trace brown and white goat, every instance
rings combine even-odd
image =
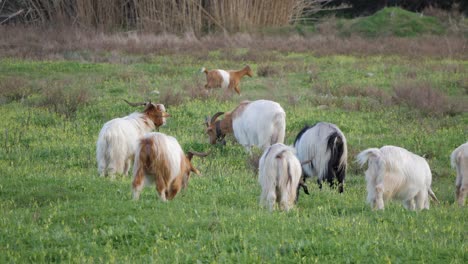
[[[200,70],[206,74],[207,83],[205,85],[205,89],[221,88],[225,90],[229,89],[234,90],[237,94],[241,94],[239,86],[240,80],[246,75],[250,77],[254,76],[250,66],[246,65],[243,69],[237,71],[233,70],[227,70],[229,71],[218,69],[212,70],[208,70],[204,67]]]
[[[133,195],[133,199],[138,200],[141,192],[145,184],[150,184],[155,183],[158,194],[162,201],[172,200],[182,188],[186,188],[191,173],[200,174],[200,172],[192,165],[191,160],[194,155],[203,157],[209,155],[205,153],[189,152],[185,155],[177,140],[173,137],[157,132],[153,132],[145,135],[139,142],[136,154],[133,173],[134,177],[132,185]]]
[[[135,106],[144,105],[145,109],[141,113],[137,112],[122,118],[116,118],[106,122],[101,130],[97,141],[96,154],[98,166],[98,171],[101,176],[109,175],[112,179],[117,174],[122,174],[127,175],[134,157],[139,138],[145,134],[165,124],[166,118],[170,116],[165,110],[164,104],[154,104],[150,102],[140,103],[130,103],[126,101],[130,105]]]
[[[235,109],[228,113],[218,112],[209,121],[209,118],[206,119],[206,132],[209,136],[209,142],[214,145],[217,141],[225,143],[224,138],[227,134],[233,133],[238,143],[244,146],[249,153],[252,146],[256,146],[263,150],[272,144],[284,142],[286,123],[286,115],[282,107],[276,102],[265,100],[259,100],[255,101],[243,101]],[[223,114],[225,116],[223,120],[216,119]]]
[[[451,163],[452,167],[456,169],[457,173],[456,184],[456,200],[460,206],[464,206],[465,202],[465,198],[468,192],[468,142],[461,145],[452,152],[451,157]]]

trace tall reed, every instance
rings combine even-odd
[[[81,0],[77,1],[61,0],[17,0],[7,2],[2,12],[24,10],[16,20],[24,23],[44,25],[71,25],[84,28],[91,28],[103,30],[137,30],[158,33],[164,32],[173,33],[179,33],[192,32],[198,35],[206,32],[219,31],[235,32],[270,26],[283,26],[298,20],[306,7],[319,6],[323,0],[226,0]]]

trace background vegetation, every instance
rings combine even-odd
[[[0,213],[0,262],[151,262],[322,263],[350,262],[369,263],[464,263],[468,261],[466,209],[454,205],[454,171],[449,164],[449,155],[453,149],[468,140],[468,92],[466,39],[462,33],[463,18],[452,23],[439,20],[443,30],[395,36],[389,27],[369,32],[382,32],[371,36],[354,24],[360,21],[339,19],[329,19],[316,27],[291,26],[230,35],[208,35],[203,37],[128,33],[106,33],[90,30],[2,26],[0,46]],[[256,100],[262,97],[280,102],[287,112],[287,130],[286,143],[291,144],[303,125],[323,121],[336,123],[347,136],[349,147],[349,166],[344,195],[325,186],[321,192],[313,181],[309,182],[310,196],[302,195],[295,209],[289,212],[269,212],[258,205],[260,187],[257,182],[256,164],[259,151],[251,157],[231,137],[226,146],[210,146],[204,131],[203,118],[218,111],[228,111],[245,99]],[[161,132],[175,136],[185,150],[211,151],[211,155],[203,159],[194,158],[195,165],[204,175],[192,177],[188,187],[171,202],[159,202],[154,188],[147,187],[138,202],[131,201],[131,177],[122,176],[113,181],[98,177],[95,156],[95,145],[99,131],[106,121],[141,109],[129,107],[122,99],[137,101],[150,99],[165,104],[171,117]],[[409,212],[398,203],[389,203],[383,212],[373,212],[365,202],[366,195],[364,173],[354,162],[355,155],[365,148],[397,144],[428,159],[433,175],[433,189],[441,202],[422,212]],[[242,97],[217,90],[208,95],[202,88],[205,80],[200,67],[238,69],[249,63],[256,75],[241,81]],[[390,9],[385,19],[406,13]],[[371,23],[364,27],[371,28],[387,24]],[[374,18],[361,18],[376,21],[385,10]]]

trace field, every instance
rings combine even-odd
[[[317,56],[312,52],[285,52],[265,51],[256,55],[243,48],[228,51],[218,50],[199,54],[159,55],[103,54],[119,63],[80,61],[84,53],[68,53],[69,60],[35,60],[7,58],[0,59],[0,113],[2,117],[0,139],[0,263],[55,262],[258,263],[468,263],[468,211],[454,204],[455,171],[450,167],[449,156],[454,148],[467,141],[468,129],[468,63],[467,59],[429,57],[425,58],[385,55],[348,56],[342,55]],[[349,165],[344,194],[326,186],[320,191],[314,181],[309,181],[310,196],[302,194],[296,207],[289,212],[269,212],[257,204],[260,192],[255,165],[259,150],[251,158],[231,136],[226,146],[210,146],[204,131],[204,118],[220,111],[230,111],[241,101],[263,98],[278,101],[287,113],[286,143],[291,144],[303,125],[324,121],[337,124],[348,138]],[[106,121],[143,109],[130,107],[122,99],[133,101],[151,100],[165,104],[171,116],[160,132],[175,136],[185,150],[212,151],[207,158],[194,158],[194,164],[204,175],[192,177],[187,188],[172,201],[165,203],[158,199],[154,188],[145,188],[139,201],[131,200],[131,177],[98,178],[94,147],[99,131]],[[433,189],[441,203],[431,203],[431,209],[419,212],[407,211],[397,202],[387,204],[384,211],[372,211],[365,201],[366,195],[364,172],[354,161],[355,155],[365,148],[398,145],[427,158],[433,173]],[[255,73],[253,78],[245,77],[241,83],[242,96],[231,95],[217,89],[208,95],[203,92],[204,75],[200,73],[200,67],[234,69],[240,68],[249,63]]]

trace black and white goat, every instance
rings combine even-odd
[[[335,178],[338,182],[338,189],[341,194],[344,190],[344,182],[346,174],[347,162],[347,142],[345,137],[341,130],[334,124],[323,122],[319,122],[312,126],[306,126],[300,131],[295,140],[294,145],[298,159],[303,163],[303,173],[305,178],[317,176],[317,182],[321,190],[322,187],[322,181],[325,180],[333,187],[335,183]]]

